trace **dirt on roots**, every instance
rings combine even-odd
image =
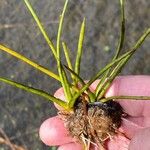
[[[118,102],[112,101],[113,100],[104,103],[100,102],[90,103],[88,103],[81,98],[79,98],[75,105],[73,113],[63,112],[59,112],[60,116],[64,121],[65,122],[65,126],[68,130],[71,136],[78,140],[81,143],[85,145],[92,143],[98,147],[104,148],[104,142],[108,139],[117,134],[118,130],[118,129],[121,125],[121,118],[124,113],[122,108]]]

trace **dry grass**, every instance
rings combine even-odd
[[[10,149],[11,150],[27,150],[21,146],[18,145],[11,142],[11,141],[5,132],[1,127],[0,130],[0,145],[7,145]]]

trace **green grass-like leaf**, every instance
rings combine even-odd
[[[60,80],[59,76],[51,71],[36,63],[27,58],[11,49],[5,46],[0,44],[0,50],[4,51],[8,53],[22,61],[23,61],[28,64],[32,66],[42,72],[55,79],[59,81],[60,81]]]
[[[71,69],[65,65],[63,66],[75,77],[82,86],[86,84],[85,83],[83,79],[76,73]]]
[[[118,44],[115,56],[114,56],[113,60],[117,58],[118,58],[119,55],[121,50],[122,50],[124,42],[125,36],[125,14],[124,7],[125,3],[124,5],[124,0],[120,0],[120,6],[121,10],[120,8],[121,12],[121,22],[120,35]]]
[[[47,43],[51,49],[56,59],[57,59],[56,49],[55,48],[53,43],[49,37],[42,24],[40,20],[36,14],[36,13],[33,8],[30,2],[28,1],[30,0],[24,0],[25,3],[28,9],[32,15],[37,24],[39,28]]]
[[[70,57],[69,49],[64,41],[63,43],[62,41],[62,44],[65,56],[68,67],[70,70],[73,70],[73,68]],[[71,77],[73,81],[73,84],[75,82],[75,78],[73,74],[71,72]]]
[[[66,66],[64,65],[67,70],[72,74],[73,74],[76,79],[78,80],[78,84],[81,84],[83,86],[87,85],[86,84],[82,78],[76,73],[72,70]],[[92,102],[94,101],[96,97],[94,93],[93,94],[89,88],[87,88],[87,92],[89,97],[89,101]],[[78,85],[72,85],[76,87]],[[79,89],[78,90],[79,92]]]
[[[119,62],[116,66],[112,71],[110,75],[109,76],[102,85],[101,89],[103,89],[99,92],[101,93],[97,93],[97,99],[96,97],[97,101],[99,98],[100,102],[102,97],[103,98],[106,92],[117,75],[120,73],[124,66],[130,58],[132,56],[130,55],[128,56]]]
[[[60,40],[62,32],[63,23],[64,21],[64,17],[66,10],[68,2],[68,0],[66,0],[65,3],[62,13],[60,16],[59,27],[58,28],[57,41],[57,55],[59,61],[60,59]]]
[[[128,100],[150,100],[150,96],[127,96],[121,95],[119,96],[112,96],[107,98],[101,99],[101,102],[106,102],[110,100],[115,100],[119,99],[119,100],[123,99]]]
[[[57,98],[56,98],[53,96],[47,93],[46,92],[39,89],[36,89],[32,87],[27,86],[17,82],[10,80],[9,80],[5,78],[0,77],[0,81],[3,82],[4,82],[11,85],[24,90],[28,92],[33,93],[40,96],[45,98],[51,101],[56,103],[64,108],[68,109],[67,104],[67,103]]]
[[[116,52],[112,60],[113,60],[117,59],[119,55],[121,50],[122,50],[124,42],[125,36],[125,17],[124,4],[124,0],[120,0],[120,5],[121,15],[120,19],[121,17],[121,22],[120,35],[117,48]],[[107,81],[106,78],[109,78],[109,74],[111,71],[111,67],[103,76],[97,86],[95,91],[96,95],[96,97],[98,97],[100,93],[100,92],[103,88],[103,85],[106,84]]]
[[[57,67],[61,81],[62,87],[63,87],[65,96],[68,102],[72,99],[72,94],[70,88],[70,84],[69,82],[66,74],[62,64],[61,65],[60,50],[60,40],[62,32],[63,23],[64,19],[64,17],[66,10],[68,2],[68,0],[66,0],[62,13],[60,16],[60,20],[58,29],[57,40],[57,59],[58,57],[57,62]]]
[[[84,22],[82,22],[79,36],[78,47],[76,59],[75,64],[75,70],[76,74],[79,74],[80,72],[80,65],[81,59],[83,48],[83,44],[85,33],[85,17],[83,21]]]
[[[60,77],[61,79],[61,83],[64,90],[64,93],[67,101],[69,102],[72,98],[71,88],[71,84],[69,82],[65,71],[61,63],[60,65],[60,71],[59,71],[61,75]]]
[[[73,67],[71,62],[69,49],[64,41],[63,43],[62,41],[62,44],[64,52],[68,66],[68,69],[69,67],[72,71],[73,69]]]

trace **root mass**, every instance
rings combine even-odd
[[[97,146],[103,145],[105,140],[109,139],[110,138],[117,133],[117,129],[121,126],[121,119],[123,112],[122,108],[118,102],[112,101],[113,100],[104,103],[100,102],[91,103],[87,103],[80,98],[76,103],[74,108],[74,112],[69,114],[69,113],[60,112],[62,120],[63,118],[65,122],[65,127],[67,128],[69,132],[72,136],[73,137],[84,143],[89,141],[97,144]]]

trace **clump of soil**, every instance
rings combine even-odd
[[[113,100],[104,103],[100,102],[90,103],[88,103],[81,98],[79,98],[76,103],[74,108],[74,112],[69,114],[70,113],[67,113],[61,112],[61,118],[63,118],[65,122],[65,126],[73,137],[77,139],[81,142],[88,143],[89,140],[91,143],[95,143],[98,147],[103,147],[104,145],[104,141],[110,138],[117,133],[117,129],[121,126],[121,118],[123,114],[123,112],[122,108],[118,102],[112,101]]]

